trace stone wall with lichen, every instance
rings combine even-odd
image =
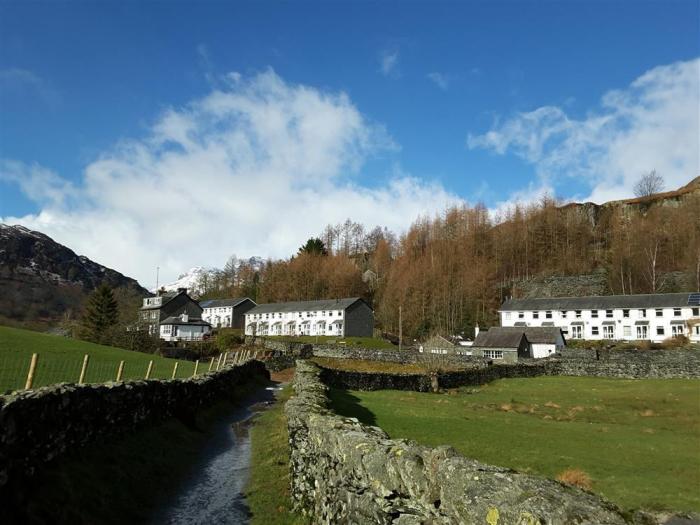
[[[295,395],[285,405],[289,431],[291,471],[291,492],[295,508],[316,523],[437,524],[469,523],[506,524],[622,524],[626,522],[617,507],[593,494],[555,481],[485,464],[463,457],[450,447],[427,448],[406,440],[392,440],[380,428],[363,425],[353,418],[340,417],[328,409],[327,387],[322,381],[319,367],[307,361],[298,361],[294,384]]]
[[[73,451],[106,435],[129,432],[145,424],[175,416],[188,420],[192,419],[197,410],[221,400],[234,398],[244,386],[258,379],[269,378],[269,373],[262,362],[252,361],[233,367],[187,379],[165,380],[146,380],[79,385],[75,384],[60,384],[0,397],[0,498],[26,482],[39,467],[68,451]]]

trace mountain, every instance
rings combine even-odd
[[[175,281],[159,285],[158,288],[163,288],[167,291],[173,291],[179,288],[187,288],[190,294],[195,298],[204,293],[203,286],[207,277],[219,271],[217,268],[209,268],[201,266],[195,266],[179,276]],[[261,257],[255,256],[245,259],[240,259],[234,256],[230,259],[228,264],[237,271],[243,266],[251,267],[254,271],[261,271],[265,264],[265,260]],[[154,288],[152,292],[157,291]]]
[[[118,296],[131,298],[149,293],[137,281],[76,253],[42,233],[19,226],[0,224],[0,317],[18,322],[45,322],[50,323],[59,319],[69,310],[77,311],[87,295],[103,282],[118,291]]]

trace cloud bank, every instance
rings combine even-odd
[[[289,257],[308,236],[319,233],[326,223],[336,223],[350,217],[369,226],[382,225],[400,231],[420,214],[432,214],[460,200],[437,183],[422,181],[401,172],[398,168],[387,183],[370,189],[356,182],[356,176],[368,158],[398,149],[388,131],[364,117],[345,94],[324,91],[304,85],[291,85],[270,70],[247,78],[235,73],[226,76],[227,85],[181,108],[170,108],[158,118],[144,138],[122,141],[86,167],[80,184],[73,184],[44,167],[12,161],[0,162],[0,180],[16,182],[22,191],[41,206],[40,213],[19,217],[0,217],[1,222],[18,223],[42,231],[81,254],[140,280],[145,286],[154,284],[156,266],[160,266],[162,280],[171,279],[194,265],[221,265],[231,253],[277,257]]]
[[[700,174],[700,59],[655,67],[641,76],[627,88],[608,92],[602,98],[599,109],[577,120],[559,106],[544,106],[529,112],[523,112],[496,124],[485,134],[468,136],[467,144],[470,149],[483,148],[501,155],[513,153],[536,167],[542,188],[570,183],[574,179],[585,182],[591,189],[586,198],[596,202],[629,197],[633,186],[641,175],[655,169],[664,177],[667,188],[675,189]]]

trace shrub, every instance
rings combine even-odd
[[[678,335],[673,337],[665,339],[661,344],[662,348],[666,349],[679,348],[684,347],[689,344],[689,339],[684,335]]]
[[[587,490],[591,490],[592,486],[592,481],[589,475],[581,469],[567,469],[557,475],[556,479],[563,483]]]
[[[244,340],[240,330],[232,329],[221,329],[216,338],[216,343],[217,347],[220,352],[226,352],[235,346],[243,344]]]

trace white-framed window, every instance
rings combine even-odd
[[[552,319],[552,311],[546,311],[545,314],[546,319]]]
[[[525,313],[523,312],[518,312],[518,318],[520,319],[524,319],[525,315]]]
[[[577,318],[581,318],[582,314],[581,310],[576,310],[575,313],[575,317]]]
[[[593,336],[598,336],[599,334],[599,327],[597,326],[592,326],[591,328],[591,332]]]
[[[694,328],[695,335],[700,335],[700,325],[695,325]]]
[[[511,318],[511,312],[506,312],[504,313],[504,317],[506,320],[510,320]]]
[[[598,310],[592,310],[591,313],[591,317],[594,318],[598,318]]]
[[[682,325],[676,324],[671,326],[672,334],[673,337],[684,335],[684,326]]]
[[[613,310],[611,309],[607,309],[606,312],[606,318],[612,318],[613,316]]]
[[[534,320],[539,318],[539,313],[538,311],[534,311],[532,315]]]
[[[674,307],[673,312],[674,317],[680,317],[681,315],[681,308],[675,308]]]
[[[568,312],[566,311],[561,311],[561,317],[565,319],[566,317],[567,319],[567,316]]]
[[[693,307],[692,310],[692,315],[696,317],[699,316],[700,316],[700,308],[698,307]]]
[[[503,351],[501,350],[485,350],[483,351],[485,359],[486,358],[495,359],[503,359]]]
[[[582,339],[583,337],[583,327],[579,325],[575,325],[571,327],[571,338],[576,339]]]
[[[661,336],[665,335],[665,330],[663,326],[657,326],[656,329],[656,335],[660,335]]]
[[[623,309],[623,318],[629,318],[630,316],[630,310],[628,309]]]
[[[648,339],[648,326],[646,325],[638,325],[636,328],[637,339],[641,340]]]
[[[606,339],[614,339],[614,330],[615,326],[607,325],[603,327],[603,337]]]
[[[623,336],[626,337],[631,337],[631,326],[623,326]]]
[[[658,317],[662,317],[663,315],[663,309],[659,308],[655,309],[655,316]]]

